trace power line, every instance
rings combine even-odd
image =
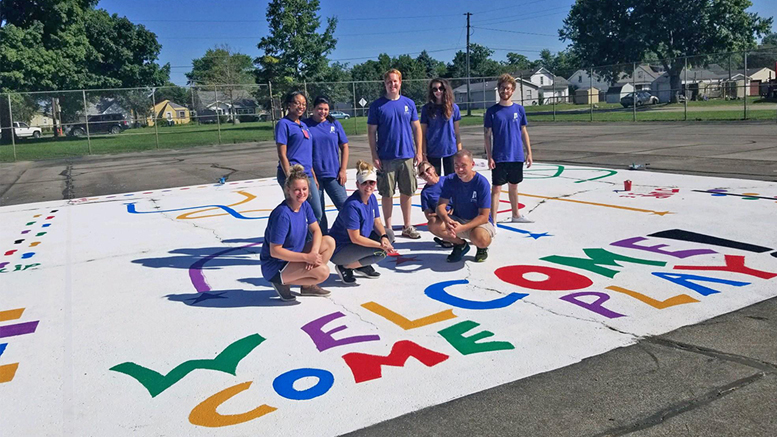
[[[335,38],[348,37],[357,37],[375,35],[388,35],[408,33],[414,33],[435,32],[454,29],[456,29],[449,26],[445,27],[427,29],[383,32],[362,33],[344,34],[335,34]],[[199,37],[185,36],[180,37],[174,36],[158,36],[159,39],[174,40],[226,40],[249,39],[258,41],[264,37],[260,36],[205,36]]]
[[[542,11],[538,11],[526,14],[502,17],[481,21],[476,22],[475,24],[484,24],[488,25],[497,24],[507,23],[530,20],[547,16],[566,14],[561,12],[545,13],[552,10],[567,9],[566,7],[560,7],[556,8],[546,9]],[[522,18],[511,19],[515,17],[520,17]],[[535,15],[539,13],[540,15]]]
[[[473,28],[484,30],[511,33],[530,35],[538,36],[557,37],[559,36],[557,35],[545,34],[528,32],[514,31],[499,29],[487,28],[481,27],[477,27],[473,26]]]
[[[454,50],[459,50],[463,47],[453,47],[451,48],[440,49],[432,50],[424,50],[420,52],[410,52],[402,53],[398,55],[388,55],[394,57],[405,55],[416,55],[420,54],[425,51],[428,53],[433,53]],[[377,58],[381,55],[379,55],[364,57],[346,58],[336,59],[332,59],[329,61],[341,61],[371,59]]]
[[[412,16],[389,16],[349,18],[342,18],[334,16],[339,21],[370,21],[414,19],[427,19],[439,17],[461,16],[461,13],[439,14],[435,13],[431,14]],[[155,22],[182,23],[266,23],[266,19],[260,20],[215,20],[193,19],[133,19],[133,21],[150,23]],[[532,4],[544,2],[546,0],[535,0],[527,2],[514,4],[513,5],[500,8],[486,10],[473,13],[473,15],[483,15],[498,12],[507,9],[513,9]],[[329,18],[323,16],[319,18]]]

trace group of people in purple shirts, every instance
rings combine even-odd
[[[275,135],[279,159],[277,177],[286,199],[272,211],[268,220],[261,253],[262,274],[284,301],[296,300],[291,285],[301,286],[300,296],[325,296],[331,293],[319,286],[330,274],[328,263],[332,261],[341,280],[347,284],[354,284],[357,276],[374,279],[381,275],[372,266],[394,251],[392,224],[395,191],[398,187],[403,224],[401,235],[412,240],[422,237],[411,223],[411,200],[417,189],[417,175],[427,182],[421,193],[421,207],[427,219],[427,226],[440,246],[453,249],[446,261],[459,263],[470,250],[470,242],[477,247],[474,262],[484,262],[488,256],[488,248],[496,234],[496,217],[503,185],[507,184],[512,213],[511,223],[532,223],[519,213],[517,185],[523,180],[523,167],[533,164],[525,110],[511,99],[517,83],[510,75],[502,75],[496,83],[500,101],[488,109],[484,116],[485,149],[493,181],[474,171],[473,153],[463,148],[459,132],[460,110],[454,102],[452,89],[446,79],[434,79],[429,83],[428,102],[422,107],[420,120],[413,100],[401,95],[402,74],[394,68],[383,75],[386,94],[370,104],[367,123],[372,162],[359,161],[356,166],[356,190],[349,196],[345,189],[349,153],[347,137],[341,124],[330,115],[330,101],[322,96],[314,99],[311,117],[305,119],[307,100],[303,93],[296,91],[287,94],[284,104],[288,114],[276,124]],[[330,229],[325,212],[325,192],[339,212]],[[376,189],[381,197],[381,209],[374,193]]]

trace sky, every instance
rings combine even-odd
[[[493,58],[503,61],[508,52],[521,53],[533,61],[545,47],[556,53],[568,45],[558,39],[558,32],[574,0],[503,0],[481,1],[449,0],[395,0],[389,1],[321,0],[320,17],[337,17],[339,21],[336,30],[337,46],[329,59],[353,65],[375,58],[382,52],[393,56],[408,54],[415,56],[424,49],[439,61],[450,62],[457,51],[466,49],[466,12],[472,13],[470,42],[484,45],[495,51]],[[191,60],[203,56],[207,49],[226,43],[235,51],[256,57],[262,54],[256,46],[261,37],[269,34],[266,16],[267,0],[191,0],[184,2],[161,2],[157,0],[100,0],[98,7],[127,18],[134,23],[143,25],[156,34],[162,48],[159,59],[160,64],[171,63],[171,79],[175,84],[186,85],[185,73],[191,70]],[[752,0],[750,11],[765,17],[777,17],[777,0]]]

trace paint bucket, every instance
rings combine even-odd
[[[627,191],[631,191],[632,187],[632,181],[630,180],[625,180],[624,183],[624,190]]]

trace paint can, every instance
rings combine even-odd
[[[630,180],[625,180],[624,183],[624,190],[627,191],[631,191],[632,187],[632,181]]]

